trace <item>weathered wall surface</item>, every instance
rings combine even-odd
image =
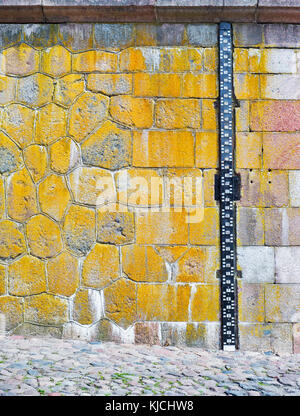
[[[241,348],[274,349],[291,351],[293,343],[295,351],[299,351],[300,289],[299,258],[300,235],[299,231],[300,221],[299,197],[300,193],[299,122],[300,97],[299,50],[299,26],[271,25],[235,25],[234,56],[235,84],[235,93],[240,102],[240,106],[237,110],[237,123],[236,166],[242,180],[242,198],[238,205],[238,258],[243,277],[240,281],[240,336]]]
[[[219,347],[219,248],[218,206],[214,199],[214,175],[218,169],[217,84],[217,24],[98,24],[26,25],[0,26],[1,59],[0,206],[0,311],[6,315],[6,329],[12,332],[133,342],[198,345],[209,348]],[[236,148],[236,167],[242,178],[242,199],[238,204],[238,259],[243,278],[238,279],[239,295],[240,345],[242,349],[289,351],[299,349],[299,312],[300,285],[298,268],[299,222],[299,123],[298,26],[238,24],[234,26],[234,47],[235,92],[240,105],[236,112],[237,143]],[[203,178],[204,222],[188,224],[185,212],[154,212],[143,208],[164,205],[170,193],[172,206],[176,202],[171,190],[162,196],[141,194],[138,200],[134,199],[135,177],[143,178],[149,186],[151,177],[161,180],[166,191],[168,178]],[[108,199],[110,208],[117,201],[117,208],[129,206],[126,212],[105,212],[96,204],[100,193],[98,183],[104,179],[112,184]]]

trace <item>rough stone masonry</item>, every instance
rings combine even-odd
[[[0,116],[0,311],[5,317],[6,332],[13,333],[127,342],[198,346],[211,349],[219,348],[220,327],[219,296],[219,209],[214,197],[214,176],[218,168],[218,132],[216,103],[218,95],[217,23],[103,23],[29,24],[0,24]],[[242,177],[242,197],[238,204],[238,266],[243,275],[238,279],[240,349],[300,353],[300,25],[238,23],[234,25],[234,85],[238,106],[236,110],[236,169]],[[104,212],[97,206],[98,180],[104,178],[114,183],[109,204],[126,205],[124,195],[138,175],[148,183],[154,177],[166,184],[167,178],[202,177],[204,190],[204,222],[186,223],[186,212],[153,212],[137,200],[124,212]],[[174,206],[175,196],[170,192],[169,197]],[[128,182],[120,180],[127,171]],[[159,198],[156,205],[160,206],[165,202]]]

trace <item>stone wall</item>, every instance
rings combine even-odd
[[[0,26],[1,65],[0,88],[1,121],[0,142],[0,310],[6,317],[6,331],[19,334],[36,334],[129,342],[196,345],[208,348],[219,348],[219,210],[214,198],[214,177],[218,167],[217,99],[218,95],[217,24],[137,24],[32,24]],[[235,93],[239,103],[236,113],[236,167],[242,178],[242,198],[238,205],[238,259],[243,278],[238,278],[239,292],[240,348],[245,349],[283,351],[299,350],[300,283],[298,270],[299,220],[299,123],[298,26],[235,24],[234,29],[234,47]],[[176,195],[167,186],[169,179],[203,178],[204,221],[188,222],[193,205],[181,212],[176,205]],[[164,192],[149,195],[142,190],[137,199],[135,178],[142,178],[149,189],[151,178],[161,181]],[[99,204],[99,183],[108,183],[109,191],[105,206]],[[172,207],[164,212],[153,212],[153,208],[166,206],[169,200]]]

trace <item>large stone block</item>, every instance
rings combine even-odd
[[[215,100],[209,99],[203,99],[202,102],[202,129],[205,130],[217,130],[218,126],[217,113],[215,105]]]
[[[156,106],[156,125],[158,128],[169,129],[200,128],[201,121],[200,104],[199,100],[195,99],[169,99],[167,100],[158,100]]]
[[[288,322],[300,322],[300,285],[280,284],[275,284],[271,285],[265,285],[265,302],[266,322]]]
[[[78,74],[70,74],[56,80],[55,88],[54,93],[53,99],[55,103],[61,104],[65,106],[70,106],[79,95],[83,92],[85,87],[84,82],[83,76]]]
[[[49,215],[57,221],[61,221],[68,205],[70,201],[70,195],[65,180],[62,176],[51,174],[40,184],[38,190],[39,200],[41,211]]]
[[[95,231],[95,212],[93,209],[77,205],[72,205],[67,212],[64,222],[63,226],[64,238],[67,248],[77,256],[82,256],[87,254],[94,243],[96,238]]]
[[[0,76],[0,103],[1,105],[5,105],[13,102],[15,98],[16,83],[16,79],[12,77],[2,76]]]
[[[49,149],[50,162],[50,166],[53,171],[62,174],[68,173],[71,170],[78,164],[79,160],[80,152],[77,144],[71,139],[66,137],[60,139],[51,145]]]
[[[108,202],[116,202],[116,192],[112,173],[107,170],[96,167],[78,167],[70,173],[69,178],[71,191],[76,202],[83,204],[98,206],[102,205]]]
[[[137,214],[136,221],[136,242],[139,244],[187,244],[188,238],[188,225],[186,221],[187,214],[184,212],[176,212],[172,211],[170,212],[146,212]]]
[[[252,100],[260,98],[259,95],[260,91],[259,86],[259,76],[254,74],[244,73],[246,74],[235,74],[234,77],[234,85],[236,97],[238,99],[248,100]]]
[[[291,132],[300,130],[300,101],[291,101],[280,100],[276,101],[257,101],[251,103],[250,126],[252,131],[275,131],[273,132],[287,131]]]
[[[249,247],[237,247],[238,262],[238,266],[242,272],[242,281],[248,283],[274,283],[275,279],[275,255],[273,247],[253,246],[254,247],[249,246]]]
[[[276,279],[276,283],[284,283],[288,284],[291,283],[300,284],[300,272],[299,274],[300,266],[300,247],[276,247],[275,250]]]
[[[122,130],[113,123],[109,121],[104,122],[100,128],[90,135],[81,146],[83,163],[88,165],[97,166],[109,169],[119,169],[130,165],[132,156],[132,146],[131,133],[127,130]]]
[[[104,289],[105,305],[105,315],[119,326],[126,329],[131,325],[137,320],[136,314],[137,308],[137,292],[136,284],[129,280],[123,278],[113,283],[111,286]]]
[[[153,123],[153,108],[154,104],[152,99],[137,98],[133,97],[124,95],[125,96],[116,96],[111,98],[110,105],[110,113],[113,119],[118,122],[125,125],[130,127],[143,128],[150,128]]]
[[[53,103],[51,103],[41,108],[38,112],[36,117],[35,134],[35,139],[36,143],[47,145],[51,144],[61,137],[66,136],[67,122],[67,114],[65,110],[61,107]]]
[[[42,294],[30,296],[25,298],[25,312],[24,316],[25,322],[35,323],[45,325],[62,325],[68,321],[68,306],[67,301],[63,299],[46,293],[42,293]]]
[[[190,289],[189,285],[152,284],[145,284],[147,283],[138,285],[137,290],[137,315],[139,320],[152,321],[161,321],[186,322],[188,319],[188,310],[190,294]]]
[[[25,168],[15,173],[10,177],[8,186],[7,195],[7,208],[9,216],[14,220],[22,222],[26,220],[38,212],[37,202],[36,197],[36,190],[34,184],[31,179],[29,174]]]
[[[280,354],[285,353],[293,353],[292,334],[292,324],[269,324],[257,323],[259,324],[251,323],[248,324],[244,323],[240,323],[239,328],[239,335],[240,349],[243,351],[254,351],[258,352],[265,351],[265,352],[269,351]]]
[[[178,132],[172,131],[168,132],[162,131],[145,131],[141,132],[134,132],[133,139],[133,165],[140,167],[194,167],[194,139],[192,133],[188,131],[182,131]],[[164,144],[162,147],[162,139]]]
[[[78,54],[74,54],[72,58],[72,63],[73,71],[87,73],[95,71],[102,72],[116,72],[117,68],[117,55],[112,53],[96,50],[84,52]]]
[[[193,46],[210,47],[217,45],[217,24],[187,24],[187,31],[188,43]]]
[[[220,292],[219,285],[211,284],[207,284],[203,285],[198,285],[193,289],[193,293],[191,301],[191,320],[195,322],[210,321],[219,321],[220,315],[220,300]]]
[[[93,131],[95,127],[99,124],[106,118],[108,109],[108,103],[109,99],[107,97],[100,94],[96,94],[89,92],[84,92],[75,102],[72,106],[71,111],[69,125],[69,132],[72,137],[78,142],[82,141],[87,135]]]
[[[176,74],[165,74],[157,73],[153,74],[145,73],[136,73],[133,78],[134,94],[135,96],[144,97],[180,97],[181,93],[181,79],[180,75]]]
[[[79,24],[75,23],[60,23],[58,26],[58,38],[60,42],[67,48],[73,51],[81,51],[91,49],[93,46],[93,24],[83,23]],[[42,26],[50,26],[49,24]]]
[[[43,146],[35,145],[31,145],[26,147],[23,152],[25,164],[30,174],[32,179],[35,183],[40,181],[45,175],[47,171],[48,166],[47,149]]]
[[[94,43],[96,48],[103,49],[121,49],[129,47],[134,44],[135,36],[135,32],[133,24],[120,23],[122,24],[114,23],[103,23],[99,24],[94,24]]]
[[[23,322],[23,311],[24,307],[22,298],[20,298],[13,296],[0,296],[0,313],[5,315],[5,331],[9,331],[16,327]]]
[[[62,249],[62,243],[60,230],[58,225],[53,221],[44,215],[39,214],[29,219],[26,227],[28,243],[31,254],[37,257],[44,258],[48,258],[53,257],[59,253]]]
[[[118,211],[119,206],[116,206],[117,210],[114,212],[106,211],[100,208],[97,212],[97,241],[103,243],[118,244],[126,244],[134,242],[135,229],[134,220],[134,214],[131,212],[122,212],[122,210]]]
[[[48,282],[49,292],[57,295],[68,296],[72,296],[75,292],[79,285],[79,269],[78,260],[67,252],[63,252],[57,256],[51,259],[47,263],[47,276]]]
[[[92,289],[79,289],[76,293],[73,302],[73,319],[82,325],[90,325],[99,320],[103,314],[103,307],[100,292]]]
[[[34,130],[35,114],[34,110],[28,108],[24,106],[17,104],[11,104],[5,108],[3,114],[2,123],[2,127],[13,140],[15,140],[18,145],[23,148],[33,143]]]
[[[38,294],[47,290],[45,268],[44,262],[34,257],[25,255],[20,259],[9,265],[8,270],[9,294],[17,296],[24,296]]]
[[[264,213],[262,209],[254,208],[239,207],[237,211],[237,244],[243,246],[264,245]]]
[[[193,98],[213,98],[217,97],[217,79],[215,74],[198,74],[188,73],[183,76],[182,97]]]
[[[52,24],[43,24],[37,23],[39,24],[26,24],[22,25],[23,31],[24,40],[29,44],[35,48],[44,48],[49,47],[57,43],[58,27],[60,25]],[[13,26],[15,25],[10,25]]]
[[[71,72],[71,56],[70,52],[66,49],[59,45],[57,45],[50,48],[44,50],[41,57],[41,71],[51,76],[55,77],[59,77],[68,73]]]
[[[247,282],[239,282],[238,291],[238,300],[239,322],[265,322],[265,308],[264,301],[265,303],[264,294],[264,284],[245,283]]]
[[[300,97],[300,93],[298,87],[300,80],[300,75],[287,75],[281,74],[279,75],[260,75],[261,95],[262,100],[263,99],[288,100],[298,100]]]
[[[290,199],[290,203],[292,207],[300,207],[300,170],[293,170],[289,171],[289,187]]]
[[[217,208],[209,207],[204,208],[202,221],[197,222],[189,224],[189,239],[191,244],[210,245],[218,245],[219,241],[219,214]]]
[[[287,245],[300,245],[300,209],[296,208],[284,208],[278,209],[274,208],[270,208],[265,210],[265,241],[266,245],[272,245],[276,246]]]
[[[233,25],[234,46],[241,46],[245,47],[254,46],[258,46],[262,43],[263,31],[263,25],[250,23],[239,23]]]
[[[9,220],[4,220],[0,222],[0,259],[6,260],[15,258],[26,251],[26,247],[25,240],[23,235],[21,226]]]
[[[196,146],[195,150],[196,162],[196,167],[203,168],[218,168],[218,137],[217,133],[213,132],[200,132],[196,134]]]
[[[166,265],[162,258],[156,252],[153,247],[147,246],[149,247],[134,245],[127,245],[122,248],[122,267],[125,274],[132,280],[139,282],[165,282],[168,278],[168,273]]]
[[[242,132],[236,134],[236,167],[239,169],[260,169],[262,166],[262,135],[258,133],[251,132],[247,132],[241,133]]]
[[[14,46],[4,50],[1,55],[1,68],[3,72],[8,74],[20,76],[28,75],[37,72],[39,68],[39,52],[34,49],[26,44],[23,43],[17,46]]]
[[[34,107],[35,108],[40,107],[47,103],[51,103],[52,99],[54,87],[53,80],[49,77],[45,75],[38,73],[27,77],[19,78],[17,86],[17,100],[22,103],[30,107]]]
[[[275,169],[300,169],[300,135],[297,133],[265,133],[263,137],[263,145],[264,149],[263,162],[264,168]]]
[[[274,48],[270,49],[249,49],[249,71],[256,73],[264,73],[279,74],[283,73],[288,74],[292,74],[297,72],[297,59],[296,52],[292,49],[285,49]]]
[[[117,247],[113,245],[107,244],[96,244],[87,256],[83,263],[82,276],[82,284],[86,287],[97,289],[102,289],[110,284],[120,276],[119,255],[119,251]]]
[[[111,96],[112,95],[127,95],[132,93],[132,74],[89,74],[87,77],[87,89],[88,89],[94,92],[99,92],[103,94]]]
[[[290,47],[295,48],[300,47],[300,42],[299,38],[300,32],[300,25],[288,24],[265,24],[264,27],[264,32],[265,42],[266,46],[271,47]]]
[[[16,146],[14,142],[7,137],[3,132],[0,132],[0,175],[7,173],[8,174],[13,172],[22,167],[22,158],[20,149]]]
[[[191,247],[178,261],[176,265],[175,273],[176,282],[193,283],[191,282],[208,283],[213,283],[218,284],[218,281],[216,277],[216,273],[219,267],[219,259],[216,247],[207,247],[204,246],[200,247]]]

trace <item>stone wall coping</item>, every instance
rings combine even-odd
[[[258,23],[300,23],[300,0],[0,0],[0,23],[90,23],[103,22],[107,23],[120,22],[168,23],[205,22],[216,23],[222,21]]]

